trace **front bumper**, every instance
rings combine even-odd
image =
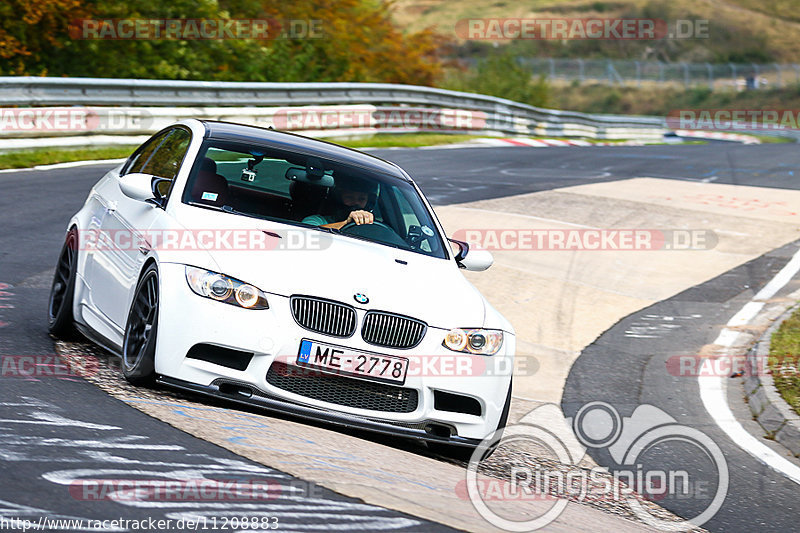
[[[506,400],[513,368],[514,336],[507,333],[501,351],[492,357],[455,353],[440,345],[446,331],[430,327],[421,343],[413,349],[378,348],[363,341],[358,329],[352,337],[343,339],[308,331],[297,324],[293,318],[288,298],[268,294],[270,308],[265,310],[248,310],[203,298],[191,292],[185,280],[184,265],[160,264],[161,292],[156,368],[160,383],[190,391],[344,426],[428,441],[474,446],[496,429]],[[399,387],[416,391],[418,401],[412,412],[402,412],[373,410],[324,401],[295,393],[270,383],[266,377],[274,362],[291,363],[296,359],[302,338],[358,350],[408,358],[415,369]],[[185,356],[198,342],[254,354],[245,368],[240,370]],[[436,396],[442,393],[461,395],[480,405],[480,415],[437,408]],[[359,326],[368,309],[357,308]],[[426,364],[434,360],[446,362],[436,365]]]
[[[157,383],[187,391],[227,400],[244,405],[255,406],[277,412],[290,414],[311,420],[331,423],[338,426],[425,441],[475,447],[479,445],[482,439],[467,438],[454,435],[447,436],[436,433],[440,426],[434,422],[416,424],[407,427],[400,425],[393,421],[358,417],[346,413],[316,408],[293,403],[277,397],[245,393],[247,387],[243,384],[239,390],[222,391],[219,386],[205,386],[159,375]]]

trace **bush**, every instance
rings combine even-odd
[[[532,72],[527,68],[519,63],[511,52],[507,50],[501,53],[495,53],[480,61],[472,68],[452,75],[443,84],[450,89],[490,95],[500,97],[534,106],[545,107],[549,104],[549,86],[544,76],[534,79]]]

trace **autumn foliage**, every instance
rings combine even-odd
[[[363,81],[433,85],[440,75],[441,67],[436,53],[441,44],[433,31],[425,30],[411,34],[404,33],[393,24],[390,15],[390,5],[379,0],[330,0],[285,2],[278,0],[174,0],[162,3],[139,0],[4,0],[0,5],[0,75],[60,76],[245,81]],[[269,39],[89,39],[76,36],[75,20],[96,20],[121,19],[267,19],[281,21],[286,28],[291,21],[315,21],[321,33],[312,38],[307,35],[284,35]]]

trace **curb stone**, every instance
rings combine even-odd
[[[800,457],[800,415],[794,412],[778,393],[771,375],[761,370],[766,368],[766,361],[769,355],[772,334],[800,305],[793,305],[778,318],[767,330],[758,342],[757,346],[748,355],[748,364],[751,374],[744,382],[745,395],[751,412],[755,419],[766,432],[769,437],[777,441],[785,447],[796,457]]]

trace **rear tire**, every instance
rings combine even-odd
[[[155,381],[155,355],[159,308],[159,278],[156,264],[151,264],[145,271],[138,282],[126,323],[123,345],[122,358],[122,372],[127,381],[135,385],[152,386]]]
[[[50,333],[57,337],[64,339],[74,338],[76,331],[74,324],[73,307],[76,277],[79,242],[78,230],[74,226],[68,232],[61,250],[55,271],[50,293],[48,307],[48,329]]]

